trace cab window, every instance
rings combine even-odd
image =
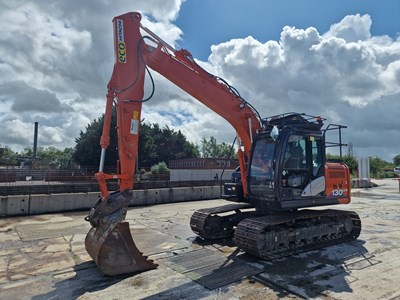
[[[306,137],[299,135],[291,135],[288,140],[285,152],[284,163],[284,169],[302,169],[306,168]]]

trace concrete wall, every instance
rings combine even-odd
[[[369,188],[373,187],[373,183],[372,183],[371,179],[367,178],[354,178],[356,179],[351,179],[351,184],[353,187],[360,188]]]
[[[27,195],[23,195],[19,196],[0,196],[0,216],[26,215],[30,214],[29,213],[29,196]]]
[[[98,199],[99,195],[98,191],[93,193],[79,193],[39,195],[0,196],[0,217],[23,215],[29,215],[45,213],[50,213],[79,210],[89,210],[95,203]],[[213,199],[220,198],[220,186],[201,186],[199,187],[161,188],[159,189],[133,190],[133,197],[130,202],[130,206],[136,206],[151,205],[178,202],[198,200]]]
[[[196,181],[211,180],[215,180],[216,173],[218,175],[218,180],[221,179],[222,169],[185,169],[170,169],[170,181]],[[225,169],[222,180],[230,180],[232,173],[236,170],[232,169]]]
[[[30,195],[30,205],[29,214],[36,214],[57,212],[89,209],[95,204],[99,197],[99,193],[75,193],[71,194],[60,194],[38,195]]]

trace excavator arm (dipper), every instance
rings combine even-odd
[[[115,61],[113,73],[108,84],[107,98],[102,137],[100,142],[101,148],[101,155],[99,171],[96,175],[102,196],[93,208],[87,219],[93,225],[85,241],[86,248],[102,272],[108,275],[113,275],[150,269],[158,266],[138,251],[131,236],[128,223],[124,222],[127,210],[132,194],[140,128],[140,119],[142,103],[149,99],[144,99],[144,80],[147,66],[159,73],[225,119],[236,129],[238,140],[238,156],[240,164],[243,193],[247,195],[245,155],[249,158],[253,135],[262,127],[260,117],[254,108],[240,96],[238,92],[224,80],[207,72],[197,64],[190,53],[186,50],[176,50],[148,29],[141,24],[141,14],[134,12],[115,17],[113,21]],[[103,172],[106,150],[109,145],[109,138],[112,110],[115,103],[117,113],[118,151],[119,157],[118,174],[107,174]],[[110,179],[118,179],[120,191],[109,194],[106,182]],[[147,34],[142,36],[141,30]]]

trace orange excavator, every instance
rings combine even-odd
[[[228,121],[236,129],[238,149],[237,155],[240,163],[240,180],[225,184],[222,198],[237,202],[218,207],[197,210],[191,217],[190,224],[193,231],[203,239],[214,239],[233,238],[239,249],[262,259],[273,259],[356,239],[360,235],[361,221],[357,214],[351,211],[328,209],[311,210],[306,208],[337,204],[350,203],[350,180],[349,169],[342,161],[327,161],[325,152],[327,147],[336,146],[342,147],[341,130],[346,126],[331,124],[324,128],[324,118],[298,113],[288,113],[263,119],[251,104],[241,97],[237,90],[220,77],[211,74],[199,66],[187,50],[176,50],[151,31],[142,25],[140,13],[134,12],[121,15],[113,19],[115,60],[114,69],[109,83],[102,136],[100,166],[96,178],[100,186],[101,196],[86,218],[92,226],[85,240],[86,249],[101,271],[107,276],[153,269],[158,265],[141,253],[135,245],[128,224],[125,220],[128,205],[133,195],[134,174],[138,148],[142,104],[150,99],[155,89],[148,67],[160,74]],[[117,174],[103,173],[106,150],[108,146],[112,111],[114,104],[117,112],[117,124],[119,161]],[[149,97],[144,98],[144,84],[146,71],[148,73],[154,89]],[[339,132],[339,143],[326,142],[326,133],[333,130]],[[118,179],[120,190],[110,193],[106,182],[111,179]]]

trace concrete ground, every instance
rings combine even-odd
[[[222,199],[130,208],[127,216],[134,239],[139,249],[159,263],[158,269],[128,276],[106,277],[99,272],[84,248],[84,238],[91,226],[84,219],[86,212],[75,212],[22,217],[4,218],[0,220],[0,299],[237,299],[296,299],[307,298],[330,299],[400,299],[399,283],[400,279],[400,196],[397,180],[382,180],[379,188],[355,190],[351,205],[336,207],[337,208],[356,211],[361,217],[363,228],[359,239],[352,242],[269,262],[256,259],[237,250],[232,241],[210,244],[198,242],[189,227],[190,216],[196,209],[227,204]]]

